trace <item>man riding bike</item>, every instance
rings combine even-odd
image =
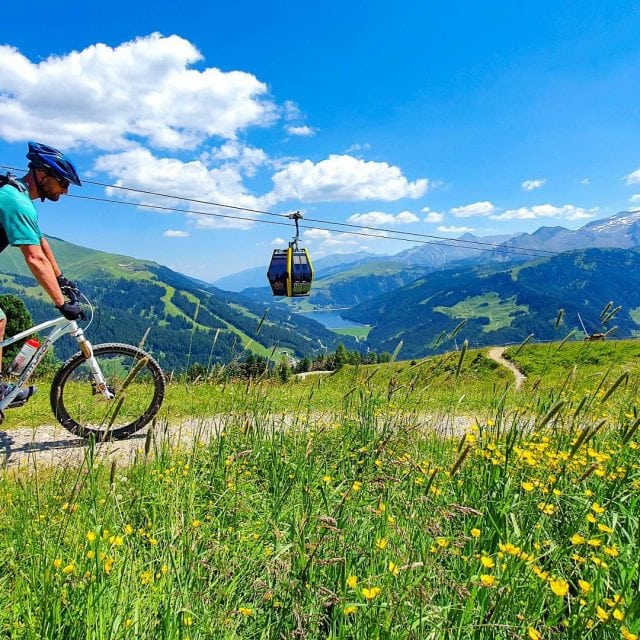
[[[81,187],[81,183],[74,165],[60,151],[44,144],[29,142],[27,155],[29,171],[20,179],[12,175],[0,176],[0,253],[10,245],[20,249],[29,268],[38,282],[48,294],[56,307],[65,318],[76,321],[82,314],[78,305],[67,302],[63,294],[62,287],[75,287],[74,283],[63,276],[49,244],[40,231],[37,212],[33,203],[34,199],[57,201],[61,195],[66,194],[71,183]],[[25,400],[35,393],[35,387],[29,387],[20,392],[16,400]],[[6,316],[0,308],[0,341],[5,336]],[[0,399],[10,391],[11,387],[2,381],[2,374],[0,370]],[[0,369],[2,352],[0,347]]]

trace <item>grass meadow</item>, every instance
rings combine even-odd
[[[114,466],[96,461],[91,445],[81,466],[5,469],[0,479],[0,636],[8,638],[334,639],[547,638],[637,639],[640,632],[640,474],[638,397],[640,344],[607,343],[514,347],[506,354],[529,375],[521,391],[514,393],[511,374],[474,350],[409,363],[345,368],[330,376],[283,384],[261,381],[248,384],[172,383],[156,431],[158,443],[143,440],[131,466]],[[162,440],[163,424],[187,419],[204,424],[212,415],[223,416],[221,437],[180,447]],[[50,423],[44,394],[8,420],[5,426]],[[470,427],[459,429],[461,416]]]

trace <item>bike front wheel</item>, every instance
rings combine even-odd
[[[80,351],[66,361],[53,379],[50,395],[51,407],[58,422],[71,432],[85,438],[93,434],[98,441],[126,438],[148,424],[157,414],[164,398],[165,386],[164,374],[156,361],[141,349],[126,344],[109,343],[93,346],[93,353],[114,399],[108,399],[97,389],[89,364]]]

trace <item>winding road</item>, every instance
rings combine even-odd
[[[505,347],[492,347],[488,352],[488,357],[497,363],[511,371],[515,378],[515,389],[518,391],[526,379],[526,376],[511,362],[503,357]]]

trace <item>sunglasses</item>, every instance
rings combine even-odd
[[[70,184],[70,182],[64,178],[53,173],[50,172],[46,174],[52,178],[59,184],[62,189],[68,188]]]

